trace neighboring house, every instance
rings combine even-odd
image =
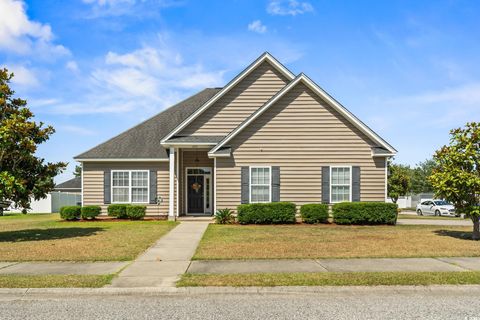
[[[71,179],[59,184],[55,186],[54,191],[62,192],[77,193],[81,193],[82,188],[81,181],[81,177],[75,177]]]
[[[386,201],[387,158],[396,154],[395,149],[335,100],[303,73],[296,76],[269,54],[265,53],[222,88],[208,88],[101,144],[75,157],[83,166],[82,187],[84,205],[101,205],[104,214],[109,203],[142,203],[147,205],[147,214],[168,214],[170,218],[185,215],[212,215],[217,209],[228,208],[234,209],[241,203],[280,201],[291,201],[299,205],[307,203],[334,203],[344,201]]]

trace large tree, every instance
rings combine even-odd
[[[479,222],[480,212],[479,202],[480,198],[480,122],[470,122],[463,128],[454,129],[450,131],[450,144],[442,147],[435,153],[434,158],[436,164],[430,177],[436,196],[447,200],[455,205],[457,212],[465,214],[471,218],[473,222],[473,233],[472,237],[475,241],[480,239],[480,226]]]
[[[411,176],[410,171],[411,169],[407,166],[398,164],[394,164],[389,160],[388,169],[389,173],[388,178],[388,185],[387,189],[388,191],[388,195],[395,204],[400,196],[404,196],[410,191],[411,185]]]
[[[28,109],[26,100],[14,97],[14,92],[10,87],[10,82],[13,76],[7,69],[0,69],[0,202],[6,202],[11,201],[26,210],[30,207],[30,201],[32,197],[37,200],[46,196],[46,194],[54,188],[53,178],[64,170],[66,164],[62,162],[54,163],[47,162],[43,159],[34,155],[38,145],[48,140],[54,132],[53,126],[46,126],[41,122],[37,123],[33,119],[33,113]],[[3,209],[0,203],[0,215],[3,215]]]
[[[429,182],[429,177],[432,173],[432,171],[435,165],[435,161],[433,159],[429,159],[422,162],[418,163],[415,168],[411,169],[411,189],[410,191],[414,194],[425,193],[429,193],[433,192],[433,188],[430,181]]]

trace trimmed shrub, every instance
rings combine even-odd
[[[127,207],[130,205],[126,204],[110,204],[107,209],[108,215],[109,216],[115,217],[120,219],[124,219],[128,218],[127,213]]]
[[[244,224],[282,224],[295,223],[296,205],[290,202],[276,202],[272,203],[265,203],[243,204],[237,207],[238,216],[237,216],[239,223]]]
[[[384,224],[395,225],[397,218],[397,205],[393,203],[369,202],[345,202],[341,203],[338,203],[333,206],[332,210],[334,222],[338,224],[350,224],[369,225]]]
[[[81,208],[81,218],[84,219],[95,219],[101,212],[101,208],[100,206],[92,205],[90,206],[85,206]]]
[[[146,213],[146,206],[142,205],[130,205],[126,207],[126,213],[128,218],[134,220],[136,220],[143,219]]]
[[[215,219],[217,224],[230,224],[234,222],[235,220],[234,215],[233,217],[233,212],[231,209],[227,208],[223,209],[218,209],[215,215]]]
[[[315,203],[313,204],[306,204],[301,206],[300,211],[302,219],[304,223],[312,224],[317,223],[328,223],[328,216],[329,218],[328,209],[328,205],[326,204],[319,204]]]
[[[81,214],[81,207],[79,206],[65,206],[60,208],[60,215],[61,219],[66,220],[76,220],[80,218]]]

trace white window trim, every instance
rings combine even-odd
[[[349,178],[350,183],[349,186],[350,190],[349,195],[349,202],[352,202],[352,167],[354,166],[348,165],[336,165],[334,166],[330,166],[330,175],[329,188],[330,196],[329,194],[330,199],[330,203],[338,203],[343,202],[341,201],[336,201],[334,202],[332,199],[332,178],[333,178],[332,174],[333,168],[349,168],[350,176],[350,180]],[[336,186],[347,186],[346,184],[342,185],[337,184]]]
[[[110,184],[111,192],[111,203],[120,204],[149,204],[150,202],[150,171],[148,170],[123,170],[117,169],[119,170],[111,170],[111,180]],[[132,183],[131,179],[132,175],[132,172],[147,172],[147,201],[145,202],[132,202]],[[113,185],[113,173],[115,172],[128,172],[128,187],[129,193],[128,191],[129,198],[128,202],[124,202],[112,201],[114,200],[113,193],[114,186]]]
[[[249,169],[249,203],[271,203],[272,201],[272,166],[250,166]],[[252,169],[269,169],[269,178],[270,176],[269,183],[269,201],[262,201],[252,202]],[[255,184],[257,185],[264,186],[264,184]]]

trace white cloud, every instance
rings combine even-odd
[[[177,0],[82,0],[86,4],[91,5],[92,11],[88,18],[97,18],[111,16],[135,15],[140,16],[153,15],[157,14],[158,9],[168,7],[177,6],[183,3],[183,1]]]
[[[65,66],[67,69],[73,72],[78,72],[79,70],[78,65],[75,60],[71,60],[67,62]]]
[[[262,34],[266,32],[267,31],[267,27],[265,25],[264,26],[260,20],[256,20],[248,24],[248,30],[251,31],[256,32]]]
[[[30,88],[39,86],[40,82],[37,75],[37,71],[30,69],[25,66],[21,65],[9,64],[11,65],[5,66],[9,72],[13,72],[14,76],[11,81],[15,85],[20,86],[26,88]]]
[[[294,16],[314,11],[313,6],[308,2],[303,2],[295,0],[271,0],[267,7],[267,12],[272,15],[289,15]]]
[[[48,24],[44,24],[30,20],[27,15],[24,2],[16,0],[0,0],[0,50],[12,52],[19,54],[46,57],[55,57],[69,54],[69,50],[61,45],[57,45],[53,43],[54,36],[50,26]]]
[[[203,88],[215,86],[223,83],[223,71],[208,71],[199,63],[186,63],[178,52],[162,47],[158,48],[148,46],[123,54],[113,52],[109,52],[105,55],[103,63],[92,71],[88,80],[88,90],[82,100],[66,104],[59,103],[48,107],[49,112],[60,114],[102,113],[123,113],[135,110],[137,112],[158,110],[174,104],[186,95]]]

